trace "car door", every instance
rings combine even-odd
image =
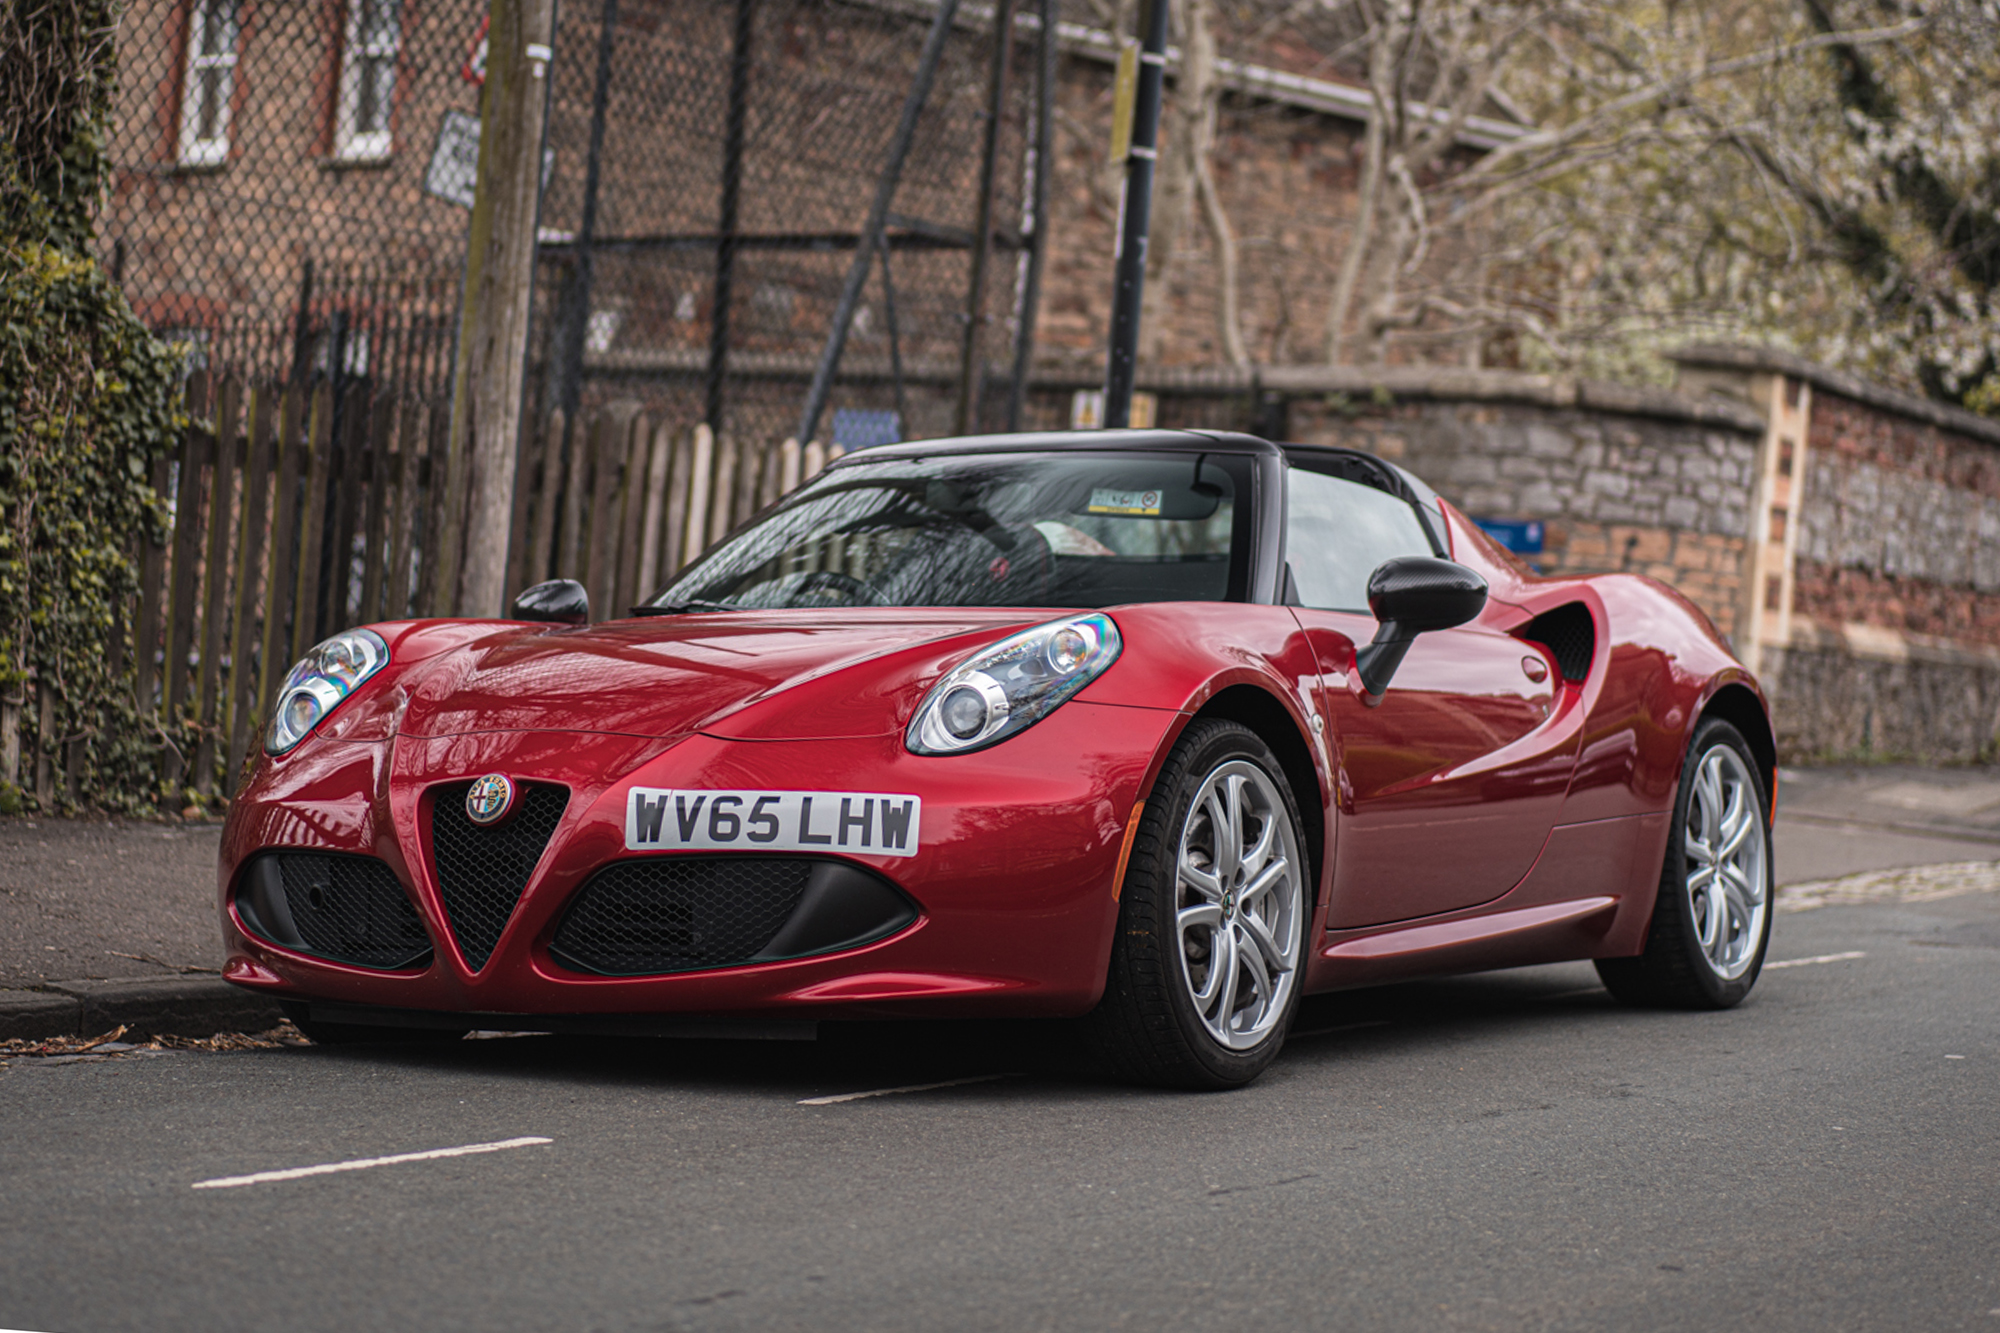
[[[1294,609],[1318,660],[1317,707],[1340,769],[1330,929],[1352,928],[1448,912],[1499,898],[1533,866],[1561,807],[1574,762],[1574,738],[1547,727],[1559,678],[1545,650],[1475,623],[1419,636],[1381,699],[1371,701],[1354,676],[1355,655],[1377,629],[1365,606],[1368,576],[1379,563],[1395,556],[1436,554],[1438,547],[1413,504],[1380,486],[1295,465],[1288,474],[1286,547]]]

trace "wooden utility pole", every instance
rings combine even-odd
[[[548,89],[554,31],[554,0],[490,0],[487,72],[481,102],[481,129],[475,197],[470,226],[449,435],[447,518],[440,536],[440,588],[457,590],[452,609],[463,615],[491,616],[503,611],[524,381]]]

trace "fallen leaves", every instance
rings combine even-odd
[[[59,1059],[70,1061],[82,1058],[108,1059],[123,1055],[172,1051],[218,1052],[275,1049],[304,1046],[311,1044],[288,1020],[259,1033],[218,1032],[204,1038],[158,1034],[130,1042],[122,1040],[129,1030],[123,1025],[101,1035],[11,1039],[0,1041],[0,1067],[12,1059]]]

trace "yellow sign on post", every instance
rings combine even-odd
[[[1132,138],[1134,108],[1141,48],[1137,40],[1122,39],[1115,72],[1112,138],[1109,160],[1114,164],[1123,163],[1129,155]]]

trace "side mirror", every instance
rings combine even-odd
[[[510,615],[512,619],[577,625],[586,625],[589,621],[589,606],[587,590],[579,582],[569,579],[555,579],[531,586],[522,592],[513,602]]]
[[[1372,573],[1367,590],[1370,609],[1380,623],[1372,642],[1357,654],[1357,673],[1372,699],[1380,699],[1417,634],[1459,626],[1476,617],[1484,607],[1488,591],[1486,581],[1473,570],[1450,561],[1428,557],[1399,557],[1385,562]]]

